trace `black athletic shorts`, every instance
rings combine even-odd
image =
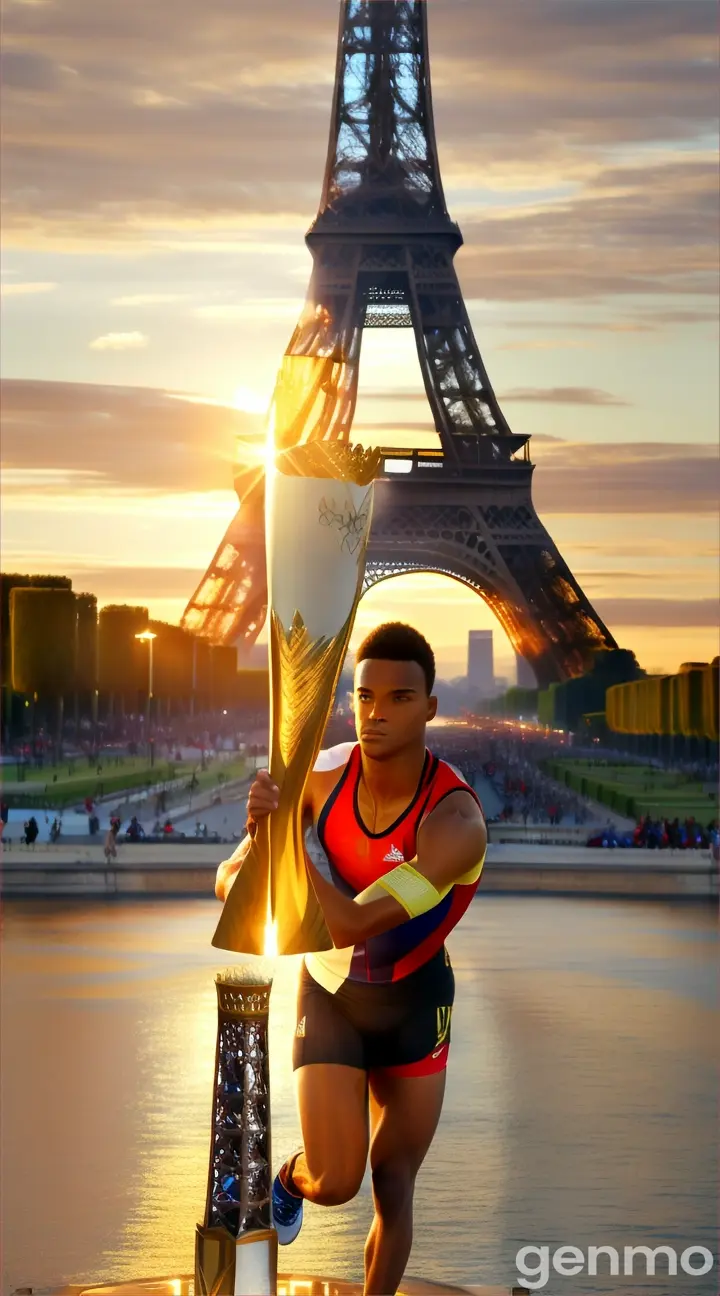
[[[316,982],[303,962],[300,978],[296,1030],[293,1049],[293,1069],[316,1063],[337,1063],[368,1071],[380,1069],[399,1075],[420,1076],[443,1070],[447,1063],[455,985],[454,976],[447,951],[443,948],[416,971],[395,982],[386,984],[347,981],[333,994]]]

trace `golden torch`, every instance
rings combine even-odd
[[[343,363],[335,357],[286,357],[277,383],[268,436],[265,521],[268,581],[271,696],[269,773],[280,790],[278,808],[259,826],[227,899],[212,942],[216,946],[250,954],[264,954],[267,923],[275,929],[278,955],[327,950],[333,945],[306,870],[301,809],[304,788],[320,747],[361,594],[372,512],[373,482],[380,470],[381,452],[323,439],[343,380]],[[312,439],[300,439],[308,427]]]

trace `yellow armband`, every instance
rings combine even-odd
[[[467,885],[472,884],[478,880],[481,876],[486,856],[487,846],[486,846],[482,856],[478,863],[456,880],[456,885]]]
[[[399,865],[384,875],[354,898],[356,903],[364,904],[382,898],[383,894],[389,894],[403,907],[411,918],[415,918],[435,907],[451,889],[451,885],[439,890],[408,862]]]

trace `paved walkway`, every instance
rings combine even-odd
[[[582,826],[588,837],[593,827],[611,825],[620,831],[632,831],[635,826],[635,820],[621,815],[599,802],[584,797],[580,798],[588,809],[590,818]],[[504,802],[491,780],[482,774],[478,774],[475,779],[474,785],[488,818],[498,817],[503,809]],[[564,815],[560,826],[575,827],[575,820],[573,815]],[[542,827],[545,825],[533,825],[532,818],[528,818],[528,827]],[[513,822],[522,823],[522,817],[518,816]]]
[[[503,809],[503,802],[494,785],[488,777],[482,774],[477,774],[474,781],[474,787],[480,799],[485,815],[491,819],[498,817]]]
[[[49,844],[51,824],[56,817],[60,819],[62,827],[61,845],[69,839],[81,839],[91,845],[102,846],[112,815],[120,814],[124,830],[133,814],[137,816],[146,834],[150,835],[158,816],[155,812],[155,797],[130,800],[126,791],[96,805],[95,811],[100,822],[99,832],[94,839],[89,837],[87,813],[69,810],[62,813],[23,808],[11,809],[5,835],[16,843],[22,832],[24,822],[33,814],[40,829],[38,844]],[[196,822],[207,824],[208,832],[230,838],[241,834],[246,819],[245,802],[250,779],[246,777],[203,790],[175,805],[170,804],[161,819],[170,818],[177,831],[193,836]],[[213,798],[219,794],[223,800],[221,806],[212,806]]]

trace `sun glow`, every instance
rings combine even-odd
[[[231,403],[234,408],[243,412],[253,414],[263,414],[267,412],[269,402],[267,397],[247,387],[241,386],[234,391]]]

